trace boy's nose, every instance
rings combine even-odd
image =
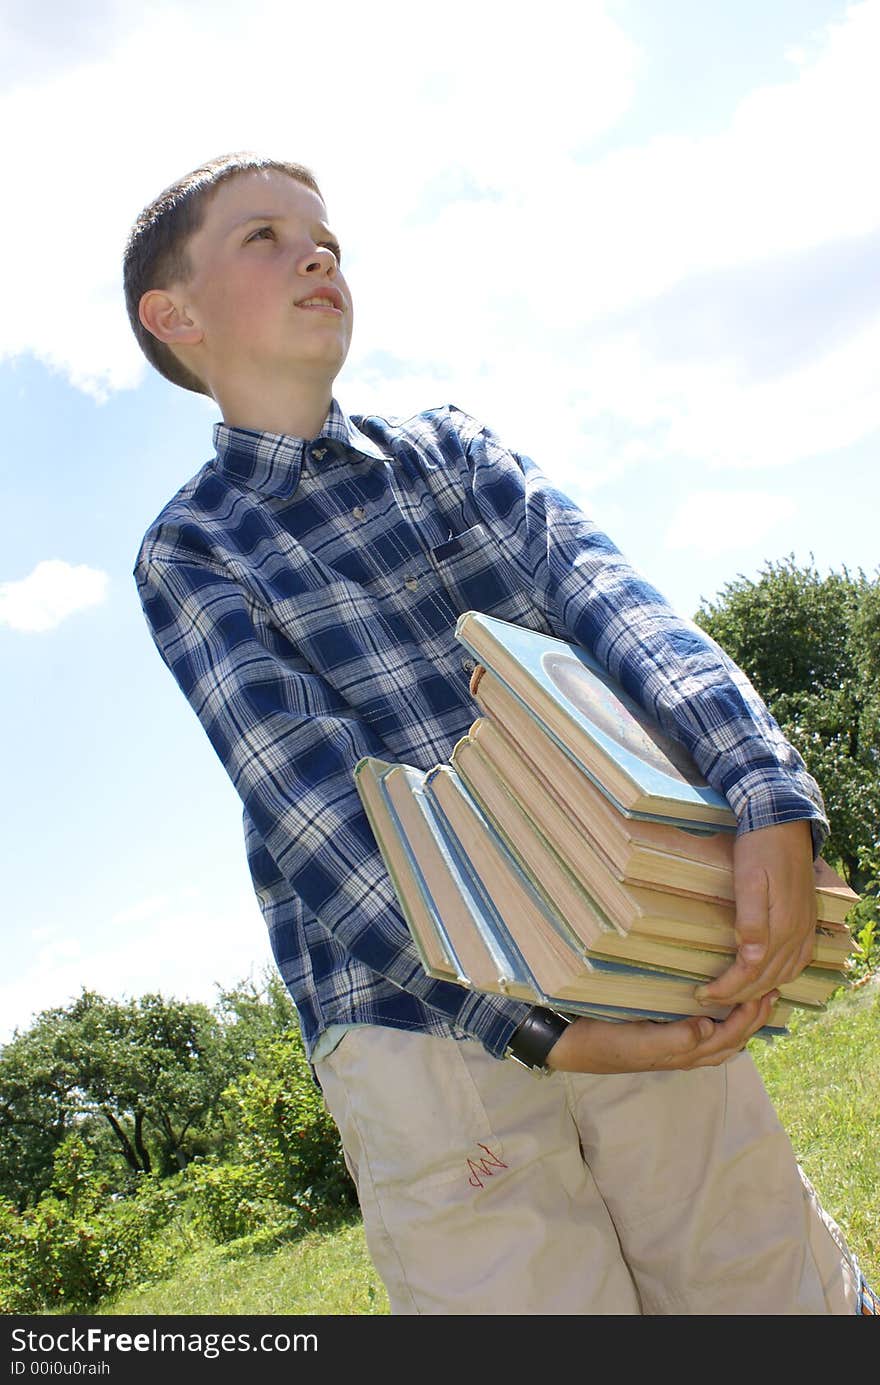
[[[338,266],[336,258],[332,251],[325,247],[316,247],[300,260],[299,271],[314,274],[322,271],[331,275],[336,273]]]

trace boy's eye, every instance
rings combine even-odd
[[[258,228],[247,236],[245,244],[262,239],[276,239],[275,229],[269,224]],[[333,241],[319,243],[321,247],[330,250],[337,262],[337,266],[341,266],[342,255],[341,248],[337,242]]]

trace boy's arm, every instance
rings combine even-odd
[[[528,1008],[524,1003],[480,995],[456,984],[428,978],[422,967],[353,781],[353,767],[362,755],[386,756],[386,749],[362,719],[352,713],[323,679],[270,652],[257,636],[244,595],[229,575],[202,560],[153,559],[139,562],[135,570],[143,609],[156,646],[197,715],[275,863],[305,904],[353,957],[414,996],[498,1056]]]
[[[736,1005],[724,1021],[691,1018],[667,1023],[637,1022],[613,1024],[582,1018],[570,1024],[547,1056],[546,1065],[552,1070],[606,1074],[679,1070],[721,1065],[741,1052],[747,1042],[766,1022],[778,992],[772,991],[758,999]]]
[[[466,416],[457,415],[466,447],[473,497],[487,530],[541,603],[552,631],[589,649],[633,697],[656,717],[661,727],[686,745],[708,782],[726,796],[738,818],[735,875],[739,951],[735,964],[705,989],[712,998],[734,1003],[760,996],[779,983],[793,979],[810,960],[815,924],[815,894],[811,864],[828,831],[821,792],[746,676],[707,634],[675,613],[663,597],[631,568],[614,544],[541,474],[533,462],[504,448],[494,435]]]

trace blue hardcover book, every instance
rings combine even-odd
[[[364,757],[355,767],[355,782],[426,974],[488,993],[504,995],[534,1003],[552,1004],[552,999],[537,988],[532,974],[466,860],[460,854],[424,788],[425,773],[406,764],[393,764],[374,757]],[[620,1021],[634,1016],[619,1008],[576,1005],[572,1011]]]
[[[470,988],[535,1002],[533,981],[519,954],[493,918],[487,916],[487,901],[467,864],[451,847],[428,794],[423,793],[425,773],[407,764],[394,764],[366,756],[355,767],[355,782],[426,974],[440,979],[453,980]]]
[[[735,830],[735,817],[725,798],[706,782],[685,747],[664,733],[649,716],[584,649],[551,636],[472,611],[459,617],[455,635],[472,655],[533,718],[537,728],[559,746],[624,817],[658,821],[693,830]],[[494,715],[492,707],[481,698],[479,675],[474,681],[473,694],[489,716]]]

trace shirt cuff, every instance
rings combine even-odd
[[[492,1057],[504,1058],[511,1037],[533,1007],[531,1003],[474,992],[468,1002],[463,1005],[455,1024],[456,1029],[464,1037],[478,1040]]]
[[[728,795],[737,819],[737,834],[794,821],[809,820],[812,835],[814,860],[819,855],[830,830],[821,793],[812,777],[808,773],[786,770],[776,775],[769,774],[765,768],[742,778]]]

